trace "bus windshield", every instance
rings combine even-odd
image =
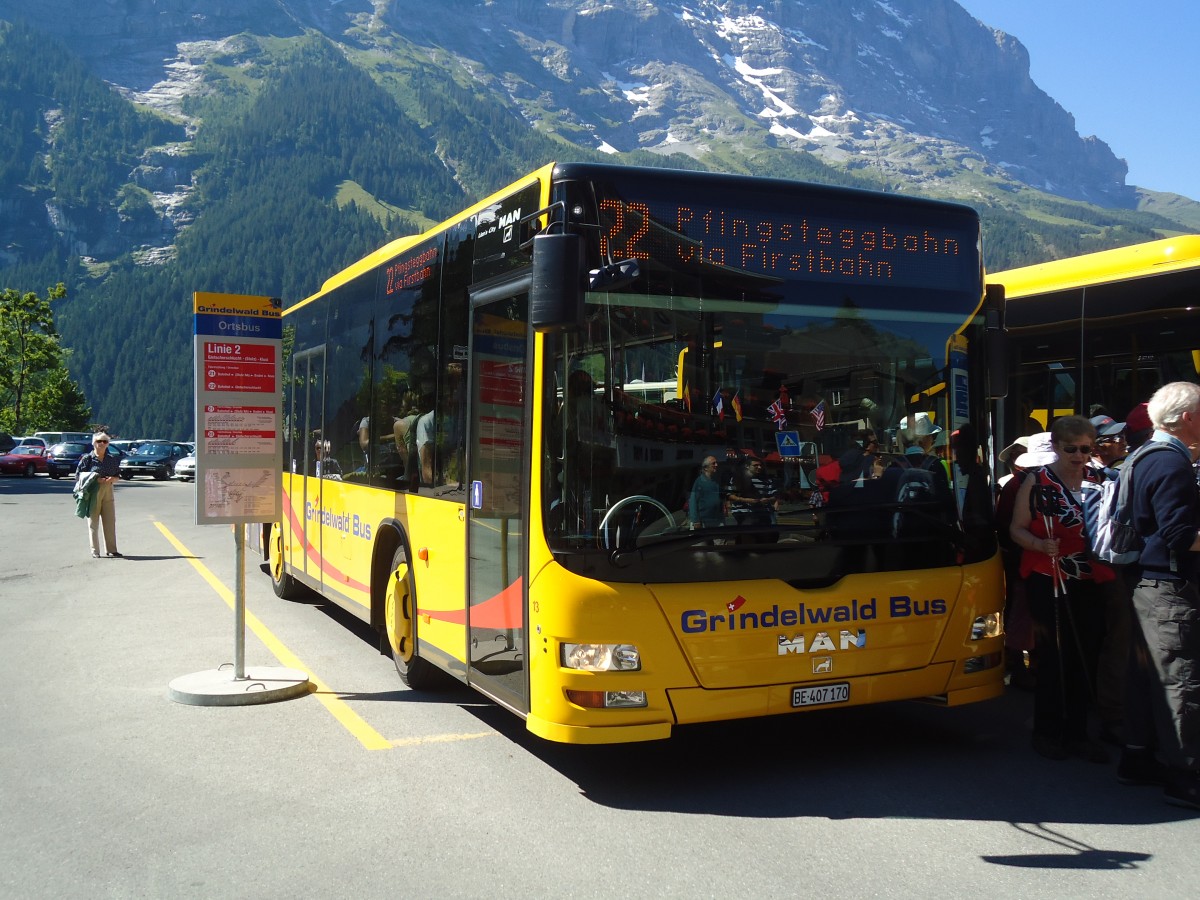
[[[965,388],[979,277],[968,266],[939,275],[931,265],[907,287],[900,276],[880,285],[871,271],[825,279],[769,266],[769,241],[745,238],[696,250],[727,264],[731,248],[743,266],[699,264],[679,251],[688,236],[677,204],[661,215],[643,192],[611,217],[606,236],[624,229],[642,238],[609,241],[617,255],[637,253],[645,281],[622,293],[589,293],[584,326],[549,341],[546,394],[558,400],[547,406],[545,512],[548,542],[570,565],[595,566],[594,550],[637,580],[678,579],[678,569],[651,561],[675,553],[693,553],[699,578],[777,577],[789,550],[813,555],[791,582],[831,583],[850,571],[892,570],[942,566],[991,552],[989,499],[972,421],[980,418]],[[787,198],[749,198],[759,232],[821,219],[792,212]],[[718,517],[698,521],[688,504],[697,478],[715,480],[721,506]],[[768,512],[746,508],[737,489],[756,467],[759,486],[772,494]],[[754,549],[756,572],[706,559]],[[709,198],[733,224],[735,203]],[[958,233],[969,261],[976,235]],[[673,390],[646,392],[645,384],[673,384]],[[599,200],[601,223],[612,202]],[[844,225],[853,214],[841,209],[835,214]]]

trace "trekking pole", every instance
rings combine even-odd
[[[1051,562],[1052,577],[1054,597],[1058,598],[1060,594],[1060,583],[1062,579],[1057,555],[1050,556]],[[1043,517],[1048,539],[1053,540],[1053,520],[1049,513],[1044,512]],[[1063,587],[1065,590],[1065,583]]]
[[[1061,702],[1060,713],[1062,720],[1061,724],[1065,733],[1067,709],[1066,663],[1063,652],[1063,632],[1062,611],[1068,600],[1064,573],[1061,568],[1058,556],[1056,552],[1051,558],[1054,589],[1054,606],[1056,655],[1058,659],[1060,698]],[[1043,515],[1048,538],[1053,540],[1053,517],[1044,511]],[[1070,608],[1067,604],[1067,616],[1070,617]]]

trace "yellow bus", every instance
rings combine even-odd
[[[278,596],[314,590],[373,624],[405,683],[422,690],[452,677],[523,717],[529,731],[554,742],[607,743],[667,738],[676,725],[916,698],[960,705],[1002,692],[1002,582],[985,489],[982,508],[956,504],[972,468],[964,463],[953,492],[902,491],[909,474],[895,459],[883,477],[867,476],[838,503],[816,508],[790,460],[800,445],[830,461],[848,452],[863,421],[890,429],[924,396],[922,411],[974,448],[987,446],[988,346],[1000,311],[985,303],[978,217],[965,206],[768,179],[591,164],[551,163],[423,234],[396,240],[329,279],[316,294],[286,309],[284,517],[257,534]],[[776,499],[757,524],[727,515],[703,528],[687,519],[688,494],[709,455],[720,459],[718,490],[750,454],[768,460],[762,486]]]
[[[1010,387],[1001,406],[998,447],[1018,436],[1045,430],[1057,416],[1078,413],[1091,417],[1099,409],[1119,421],[1165,382],[1200,379],[1200,235],[1185,235],[989,274],[988,281],[1003,285],[1006,298],[1005,322],[1013,355]]]

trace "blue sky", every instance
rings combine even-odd
[[[1200,24],[1200,7],[1193,0],[1041,0],[957,0],[972,16],[1017,38],[1029,51],[1031,77],[1037,85],[1075,117],[1077,129],[1082,136],[1095,135],[1129,164],[1127,183],[1158,191],[1170,191],[1200,201]]]

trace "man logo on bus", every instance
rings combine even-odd
[[[789,655],[852,649],[861,649],[866,647],[866,629],[858,629],[857,633],[846,630],[841,630],[838,644],[835,644],[829,633],[824,631],[819,632],[807,643],[807,636],[803,633],[789,637],[781,633],[777,639],[779,656]]]

